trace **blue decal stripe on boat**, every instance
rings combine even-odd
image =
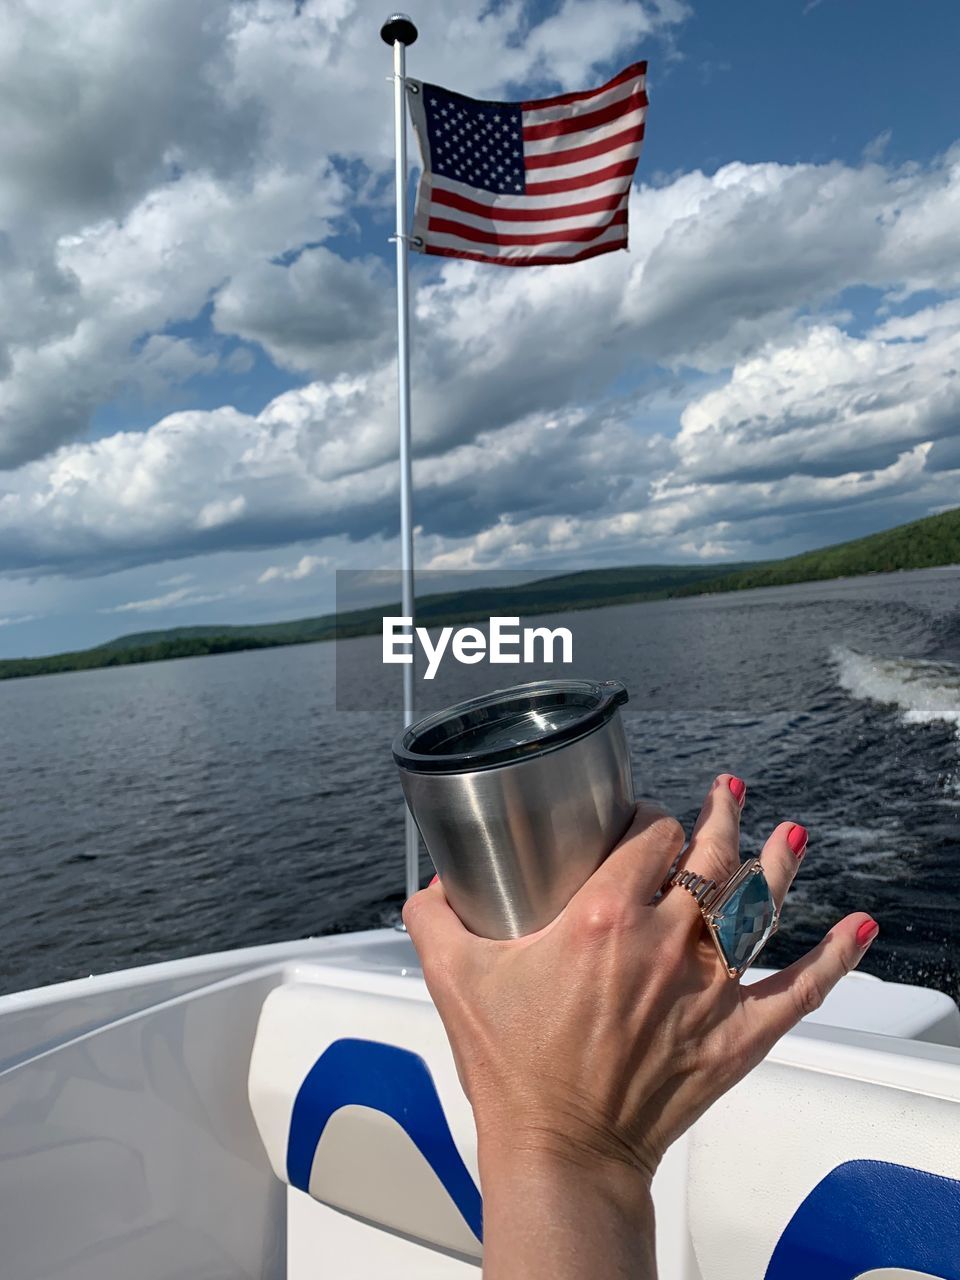
[[[872,1160],[858,1160],[845,1163],[832,1170],[802,1202],[780,1237],[764,1277],[768,1280],[853,1280],[868,1270],[898,1267],[947,1280],[960,1280],[960,1181],[902,1165]]]
[[[287,1154],[287,1171],[290,1184],[308,1193],[310,1177],[317,1146],[328,1121],[335,1111],[347,1105],[365,1106],[390,1116],[402,1127],[430,1165],[475,1236],[482,1241],[482,1202],[480,1193],[455,1144],[432,1077],[424,1060],[413,1052],[389,1044],[357,1039],[341,1039],[330,1045],[307,1074],[293,1104]]]

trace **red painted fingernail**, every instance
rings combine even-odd
[[[808,832],[806,828],[799,824],[794,824],[787,836],[787,841],[790,848],[798,860],[802,859],[806,850],[808,839]]]
[[[728,787],[742,810],[746,792],[746,785],[744,781],[737,777],[731,777],[728,782]]]
[[[873,941],[879,933],[879,926],[877,922],[871,918],[861,923],[857,930],[856,939],[858,946],[865,947]]]
[[[428,887],[430,887],[439,880],[439,875],[435,874],[429,883]]]

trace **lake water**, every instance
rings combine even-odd
[[[403,897],[402,801],[389,750],[399,695],[399,669],[379,666],[379,639],[362,639],[337,646],[321,644],[0,683],[0,990],[5,991],[193,953],[382,924],[395,918]],[[778,819],[801,820],[811,831],[809,851],[766,963],[783,964],[804,951],[840,914],[859,908],[876,914],[882,929],[864,967],[884,977],[960,989],[960,571],[941,570],[608,608],[556,619],[574,628],[577,673],[624,679],[632,695],[625,717],[640,792],[659,798],[690,826],[714,773],[728,769],[747,779],[743,850],[754,853]],[[433,705],[521,677],[508,667],[445,670],[428,692]],[[346,710],[347,690],[363,690],[366,710]]]

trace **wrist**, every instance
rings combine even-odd
[[[479,1152],[484,1228],[484,1276],[496,1280],[542,1280],[580,1280],[597,1275],[597,1259],[602,1259],[604,1280],[656,1280],[655,1222],[649,1175],[638,1166],[605,1157],[584,1158],[583,1153],[552,1141],[544,1146],[513,1136],[509,1141],[488,1132],[480,1138]]]
[[[481,1169],[516,1171],[539,1179],[550,1178],[559,1181],[568,1173],[614,1189],[624,1187],[632,1196],[639,1188],[649,1191],[658,1162],[653,1152],[645,1144],[628,1141],[614,1129],[568,1108],[566,1114],[548,1119],[525,1114],[519,1119],[498,1112],[475,1115],[478,1138],[478,1156]]]
[[[545,1194],[562,1196],[568,1188],[582,1195],[592,1190],[632,1213],[650,1200],[653,1171],[622,1144],[600,1135],[514,1127],[508,1130],[478,1128],[478,1162],[485,1198],[489,1189],[522,1186]]]

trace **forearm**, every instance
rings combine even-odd
[[[481,1144],[480,1158],[484,1231],[484,1280],[619,1280],[656,1280],[654,1212],[647,1179],[637,1171],[620,1164],[590,1168],[539,1153],[515,1152]]]

